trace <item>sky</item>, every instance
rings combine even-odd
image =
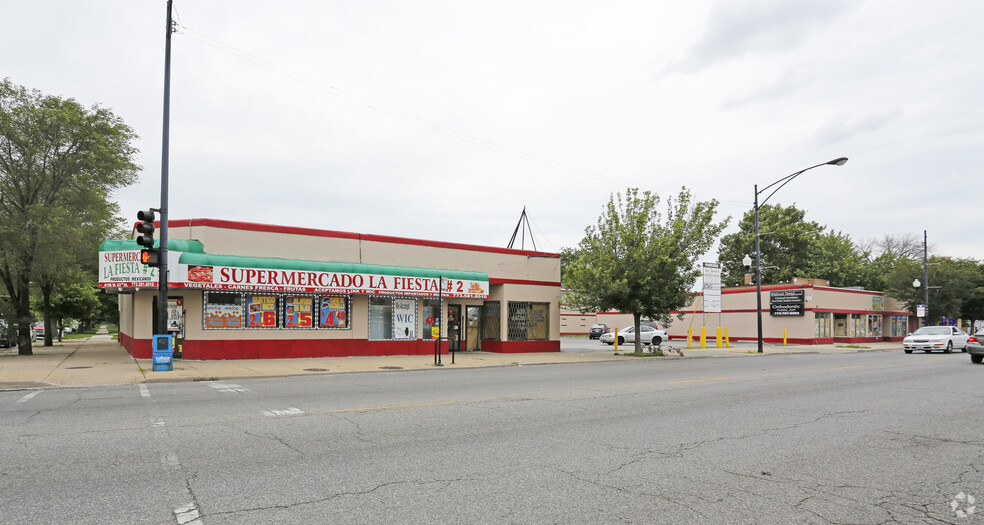
[[[525,207],[537,250],[552,252],[577,245],[613,195],[632,187],[674,197],[684,185],[700,200],[718,199],[719,220],[731,216],[729,234],[753,204],[755,190],[797,171],[842,156],[851,159],[843,166],[822,166],[804,173],[773,195],[768,204],[796,205],[812,220],[860,241],[886,236],[928,237],[931,254],[984,260],[984,244],[976,237],[983,219],[979,173],[984,146],[984,30],[984,2],[977,0],[833,0],[798,2],[782,0],[495,1],[174,1],[177,32],[172,36],[169,153],[169,218],[209,218],[506,247]],[[114,195],[128,224],[136,223],[136,211],[160,204],[161,183],[166,2],[162,0],[0,1],[0,77],[41,92],[111,109],[137,133],[139,177]],[[534,248],[527,232],[524,248]]]

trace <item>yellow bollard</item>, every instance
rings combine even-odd
[[[783,330],[783,345],[786,346],[787,344],[787,330],[785,327]]]
[[[702,349],[706,348],[706,329],[705,327],[701,327],[700,338],[700,348]]]
[[[693,342],[693,332],[692,328],[688,328],[687,345],[688,350],[693,348],[692,344]]]
[[[618,352],[618,328],[615,328],[614,337],[614,352]]]
[[[722,346],[722,330],[719,326],[716,330],[716,348],[721,348]]]
[[[730,348],[730,342],[729,333],[727,328],[725,328],[725,343],[727,348]]]

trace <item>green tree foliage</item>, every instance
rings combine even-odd
[[[57,280],[51,276],[86,249],[67,248],[73,244],[94,246],[92,241],[101,237],[107,231],[93,233],[93,228],[109,228],[118,208],[108,200],[111,192],[134,182],[137,168],[132,159],[137,151],[130,143],[136,138],[132,130],[109,110],[98,106],[85,108],[73,99],[64,99],[14,85],[8,78],[0,84],[0,278],[8,293],[19,324],[19,353],[31,355],[30,330],[30,282],[47,280],[54,286]]]
[[[806,220],[805,213],[794,206],[762,205],[759,211],[759,221],[762,274],[763,283],[789,282],[795,277],[826,279],[834,287],[881,285],[882,280],[879,273],[872,273],[868,252],[858,247],[848,235],[837,231],[827,231],[826,226]],[[742,259],[747,255],[754,260],[755,249],[754,220],[754,209],[745,213],[739,224],[739,231],[722,237],[718,253],[722,268],[722,283],[731,286],[742,284],[746,271],[753,271],[743,266]],[[869,289],[882,289],[878,286]]]
[[[793,206],[767,205],[759,207],[759,221],[762,279],[763,283],[789,281],[794,277],[809,277],[808,272],[811,265],[811,253],[815,240],[821,236],[825,228],[817,223],[805,221],[805,212]],[[740,219],[738,232],[724,236],[721,240],[718,253],[722,268],[722,284],[730,286],[742,284],[746,269],[741,262],[746,255],[755,260],[754,210],[750,210]]]
[[[809,259],[805,276],[827,279],[834,287],[865,286],[869,278],[867,270],[868,264],[867,254],[860,253],[850,237],[839,232],[832,231],[821,235],[814,239],[808,251]]]
[[[682,309],[690,300],[689,292],[700,273],[695,261],[708,250],[729,220],[713,222],[718,201],[694,201],[690,192],[684,187],[676,198],[670,197],[665,200],[665,211],[660,211],[661,196],[631,188],[624,195],[612,196],[596,225],[588,227],[577,249],[565,252],[568,259],[563,266],[563,281],[570,291],[568,304],[585,311],[614,311],[633,312],[634,326],[638,333],[642,317],[654,319],[665,325],[671,321],[671,312]],[[635,349],[640,350],[640,343],[637,339]]]
[[[975,309],[975,305],[979,305],[982,298],[982,283],[984,283],[984,270],[978,262],[970,259],[956,259],[948,257],[930,257],[928,263],[929,283],[929,310],[926,318],[928,324],[937,324],[943,316],[955,319],[967,316],[978,319],[981,312]],[[925,303],[924,270],[921,262],[901,257],[886,276],[887,292],[904,303],[910,312],[916,312],[916,305]],[[919,288],[914,287],[912,282],[917,279],[922,282]]]

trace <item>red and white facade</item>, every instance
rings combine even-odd
[[[433,355],[439,334],[443,351],[539,352],[560,350],[559,335],[560,258],[559,254],[354,233],[207,219],[169,220],[168,270],[169,274],[168,328],[178,337],[184,359],[237,359],[368,355]],[[119,296],[121,343],[134,358],[149,358],[157,306],[157,269],[139,264],[139,247],[131,241],[107,241],[100,250],[100,287]]]

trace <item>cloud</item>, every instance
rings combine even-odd
[[[829,144],[845,140],[857,135],[875,131],[900,118],[903,114],[902,108],[891,108],[872,113],[855,118],[851,118],[848,114],[842,113],[830,118],[817,129],[815,137],[820,144]]]
[[[853,4],[846,1],[805,2],[782,0],[723,0],[713,5],[708,15],[704,34],[690,49],[680,66],[683,70],[696,69],[719,62],[754,54],[778,54],[798,46],[813,30],[824,26],[845,13]]]

